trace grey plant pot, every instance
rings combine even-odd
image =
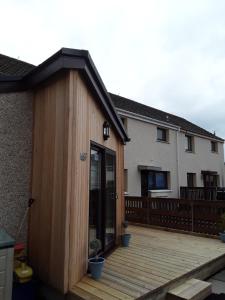
[[[124,234],[121,236],[122,246],[124,247],[128,247],[130,242],[131,236],[131,234]]]
[[[89,261],[89,268],[92,278],[96,280],[100,279],[104,265],[105,259],[102,257],[98,257],[97,259],[95,258],[90,258]]]

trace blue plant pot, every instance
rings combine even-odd
[[[123,234],[121,240],[122,238],[122,246],[124,247],[128,247],[129,245],[130,240],[131,236],[131,234]]]
[[[93,258],[89,259],[89,268],[92,278],[96,280],[100,279],[104,265],[104,263],[105,259],[101,257],[97,258]]]
[[[221,241],[225,243],[225,232],[221,232],[223,233],[219,233],[219,234]]]

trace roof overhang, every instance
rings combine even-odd
[[[220,138],[216,136],[212,136],[210,137],[206,135],[202,135],[195,132],[182,129],[181,127],[169,122],[165,122],[160,120],[149,117],[126,110],[116,107],[116,109],[119,115],[133,119],[148,123],[165,127],[166,128],[171,129],[175,131],[178,131],[195,136],[217,142],[224,143],[224,139]]]
[[[180,129],[180,127],[168,122],[164,122],[157,119],[156,119],[149,117],[144,116],[127,110],[119,109],[121,108],[116,108],[119,115],[130,118],[152,124],[162,126],[166,128],[172,129],[176,131],[179,131]]]
[[[0,77],[0,92],[14,92],[21,91],[34,88],[34,87],[43,82],[53,75],[62,70],[67,70],[74,69],[79,71],[98,100],[103,110],[107,116],[109,120],[121,139],[125,143],[130,140],[127,134],[122,122],[115,109],[110,97],[98,72],[94,64],[88,51],[84,50],[79,50],[66,48],[62,48],[62,49],[38,66],[36,67],[26,75],[23,77],[6,77],[4,76]]]
[[[203,175],[218,175],[218,172],[216,171],[202,170],[201,173]]]
[[[138,170],[141,171],[162,171],[162,169],[163,168],[154,166],[142,165],[138,165]]]
[[[199,134],[194,132],[182,129],[180,131],[188,135],[191,135],[206,139],[208,139],[208,140],[217,142],[224,143],[225,140],[216,136],[210,136],[212,137],[205,135]]]

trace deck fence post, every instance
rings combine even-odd
[[[151,218],[150,213],[151,215],[151,204],[152,206],[151,202],[151,198],[149,196],[147,199],[147,208],[148,206],[147,211],[148,211],[147,220],[149,226],[151,224],[150,220]]]
[[[192,217],[191,215],[192,223],[192,232],[194,232],[194,202],[195,201],[191,200],[191,213]]]

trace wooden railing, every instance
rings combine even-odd
[[[217,223],[220,217],[225,211],[225,201],[187,200],[182,199],[164,198],[134,197],[126,197],[125,200],[126,206],[125,210],[126,216],[126,220],[135,223],[145,224],[182,230],[213,235],[217,235],[219,230],[218,229]]]
[[[196,200],[225,200],[225,188],[213,187],[182,187],[184,186],[180,187],[180,197],[181,199]]]

